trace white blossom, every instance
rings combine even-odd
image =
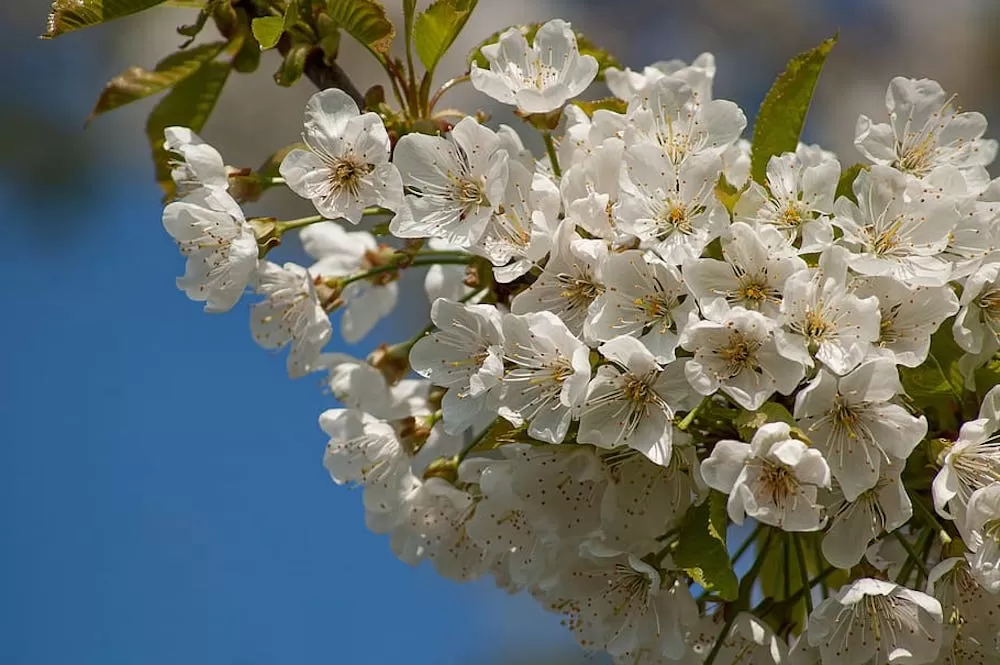
[[[605,290],[593,302],[587,328],[596,341],[608,341],[620,335],[636,336],[660,362],[674,361],[680,333],[697,310],[694,299],[689,296],[679,270],[641,251],[632,250],[610,254],[604,263],[602,273]]]
[[[503,371],[503,339],[501,331],[501,314],[492,305],[465,305],[438,298],[431,306],[431,320],[439,330],[416,341],[410,352],[410,364],[414,371],[427,378],[434,384],[448,388],[441,405],[446,432],[456,434],[462,432],[472,423],[482,410],[495,403]]]
[[[493,272],[498,282],[507,283],[521,276],[537,265],[550,251],[558,223],[560,200],[558,188],[546,177],[538,174],[534,175],[520,163],[511,161],[509,165],[509,177],[502,201],[486,226],[483,234],[470,250],[486,257],[494,267]]]
[[[736,615],[725,636],[720,635],[727,624],[721,611],[717,611],[712,614],[703,616],[696,628],[688,635],[689,653],[693,658],[683,661],[683,665],[702,663],[722,636],[722,641],[715,662],[727,665],[782,665],[788,661],[787,646],[764,621],[747,611],[743,611]]]
[[[944,665],[960,665],[992,662],[1000,656],[1000,645],[997,640],[995,618],[1000,610],[1000,595],[986,591],[973,576],[967,561],[959,557],[950,557],[937,564],[929,572],[926,592],[936,598],[942,605],[945,636],[944,658],[940,662]]]
[[[795,153],[785,153],[770,157],[767,167],[767,189],[752,181],[749,189],[741,194],[734,211],[737,220],[775,227],[790,243],[801,239],[801,252],[819,252],[833,241],[832,230],[827,216],[833,213],[834,197],[840,175],[840,164],[835,158],[824,159],[815,164],[806,163]]]
[[[878,300],[878,310],[881,316],[874,352],[892,359],[896,364],[908,367],[917,367],[926,360],[930,347],[930,339],[944,321],[959,310],[959,301],[951,287],[910,287],[890,277],[872,277],[862,281],[854,291],[858,297],[875,296]]]
[[[605,650],[612,654],[630,652],[642,647],[655,649],[670,658],[679,658],[686,650],[684,639],[685,629],[697,621],[698,611],[688,587],[675,577],[666,575],[634,554],[616,551],[593,541],[586,541],[581,548],[580,557],[575,564],[560,571],[559,577],[540,592],[549,608],[566,616],[566,622],[584,647]]]
[[[645,91],[649,84],[669,75],[687,81],[690,85],[697,86],[704,97],[710,100],[712,83],[714,79],[716,68],[714,56],[710,53],[702,53],[689,65],[681,60],[660,61],[644,67],[639,73],[628,68],[623,70],[610,66],[604,72],[607,86],[615,96],[626,101]]]
[[[585,344],[575,337],[560,318],[549,312],[536,312],[523,315],[506,315],[502,322],[504,359],[508,365],[502,380],[504,389],[500,414],[516,426],[527,422],[529,435],[549,443],[558,443],[563,440],[568,429],[573,409],[579,406],[585,397],[590,376],[589,351]]]
[[[323,278],[339,278],[353,276],[384,264],[386,257],[385,247],[380,247],[372,235],[363,231],[347,232],[340,225],[333,222],[322,222],[305,227],[299,234],[305,253],[317,260],[308,270],[321,285]],[[395,309],[398,297],[398,285],[392,273],[383,273],[370,280],[366,279],[356,280],[332,294],[341,303],[340,308],[343,312],[340,322],[341,333],[346,342],[353,343],[358,342],[369,333],[376,324]]]
[[[721,234],[728,219],[725,208],[715,195],[715,187],[722,165],[718,155],[711,153],[697,154],[685,160],[678,166],[672,165],[658,146],[642,144],[625,148],[621,174],[622,198],[614,213],[620,229],[640,239],[642,246],[650,248],[669,264],[678,265],[689,259],[698,258],[709,242]]]
[[[960,308],[953,324],[954,339],[965,351],[975,354],[992,354],[1000,345],[1000,262],[991,262],[985,264],[966,280],[960,300]]]
[[[957,440],[946,447],[939,456],[940,469],[933,480],[932,495],[936,509],[943,516],[956,520],[961,528],[964,521],[965,508],[974,492],[1000,481],[1000,386],[993,388],[984,396],[977,419],[963,423]]]
[[[875,486],[883,465],[904,461],[927,433],[927,421],[923,416],[913,417],[901,406],[891,401],[902,390],[895,365],[889,359],[877,358],[865,362],[842,378],[821,369],[816,378],[796,395],[794,414],[814,444],[829,462],[832,473],[848,500],[853,500],[861,493]]]
[[[986,118],[978,112],[959,112],[954,103],[954,96],[949,96],[936,81],[896,77],[891,80],[885,97],[890,123],[876,123],[863,114],[859,117],[855,130],[855,145],[868,158],[877,164],[888,165],[919,178],[925,176],[938,166],[949,165],[959,168],[972,186],[983,186],[989,179],[985,167],[993,161],[997,152],[997,141],[982,139],[987,126]]]
[[[719,156],[739,138],[747,124],[746,117],[737,105],[727,100],[712,100],[703,76],[689,77],[665,76],[648,84],[645,90],[630,101],[628,109],[629,129],[626,135],[626,142],[632,144],[641,142],[659,145],[670,162],[676,165],[697,154],[712,154]]]
[[[912,515],[912,506],[901,478],[902,464],[882,464],[879,476],[872,487],[863,491],[853,499],[846,498],[842,490],[838,494],[839,501],[835,501],[829,509],[830,525],[823,538],[821,547],[824,557],[837,568],[850,569],[861,561],[868,546],[884,532],[889,533],[905,524]]]
[[[331,219],[343,218],[354,224],[360,223],[365,206],[376,206],[395,211],[402,206],[403,190],[399,170],[389,162],[390,140],[380,116],[372,112],[361,114],[354,100],[341,89],[333,88],[314,94],[307,104],[302,138],[308,149],[294,149],[285,156],[278,169],[290,189],[300,196],[311,200],[320,214]]]
[[[224,161],[218,151],[190,129],[186,127],[172,126],[164,130],[164,149],[177,156],[169,162],[171,169],[171,177],[177,187],[177,195],[183,197],[202,187],[223,192],[227,190],[229,185],[228,176]]]
[[[586,325],[592,304],[604,290],[602,275],[604,263],[608,254],[607,246],[602,240],[585,239],[578,235],[571,219],[565,219],[560,225],[553,240],[553,249],[542,273],[530,287],[517,295],[511,303],[511,310],[516,314],[545,311],[557,315],[568,328],[573,335],[584,335],[589,339]]]
[[[599,63],[592,55],[580,55],[575,34],[568,23],[554,18],[539,28],[530,47],[520,28],[514,27],[503,32],[496,43],[483,46],[481,51],[489,62],[489,69],[482,69],[474,61],[470,73],[473,86],[481,92],[503,103],[514,105],[523,113],[545,113],[559,109],[570,99],[577,96],[587,88],[597,75]]]
[[[879,301],[873,297],[862,298],[850,291],[846,281],[846,269],[834,258],[818,269],[809,269],[796,272],[785,282],[781,310],[781,320],[790,332],[789,341],[798,348],[798,356],[808,367],[813,365],[811,355],[815,355],[826,367],[837,374],[844,374],[855,368],[871,352],[873,343],[878,339],[880,330]]]
[[[777,318],[785,284],[791,275],[807,267],[804,260],[785,251],[780,234],[772,228],[764,226],[756,230],[744,222],[736,222],[728,228],[723,244],[723,260],[704,258],[689,260],[683,264],[683,272],[687,287],[696,297],[703,313],[717,307],[720,315],[730,306],[739,306],[762,313],[772,318]]]
[[[266,298],[252,307],[251,320],[251,330],[256,341],[265,349],[278,349],[290,344],[291,348],[287,362],[289,375],[294,379],[316,370],[320,352],[332,336],[332,328],[328,317],[318,300],[312,277],[306,269],[293,263],[287,263],[282,266],[269,262],[263,262],[259,271],[256,292]]]
[[[847,258],[849,266],[858,273],[871,276],[888,275],[910,286],[944,286],[951,276],[951,264],[941,256],[948,244],[950,234],[958,222],[958,210],[950,198],[926,193],[919,182],[890,167],[876,165],[858,175],[853,185],[857,205],[844,196],[836,201],[833,222],[843,233],[840,243],[852,252]]]
[[[656,464],[667,465],[671,458],[673,428],[671,424],[677,410],[691,409],[695,403],[688,389],[682,366],[676,363],[663,367],[643,344],[633,337],[620,336],[602,344],[598,350],[611,363],[600,366],[589,385],[586,398],[578,409],[580,424],[577,441],[605,448],[624,446],[637,450]]]
[[[222,190],[205,188],[193,191],[184,198],[167,205],[163,213],[163,226],[177,242],[181,253],[187,257],[185,274],[177,279],[177,286],[193,300],[205,302],[205,310],[209,312],[223,312],[231,309],[254,280],[258,264],[258,252],[257,241],[238,204]]]
[[[781,350],[787,343],[781,330],[777,329],[775,322],[761,314],[741,307],[735,307],[723,314],[711,319],[689,324],[681,334],[680,345],[693,353],[693,358],[686,361],[685,370],[688,381],[697,393],[708,396],[720,389],[741,406],[755,411],[776,391],[789,395],[805,375],[803,365],[786,357]]]
[[[809,619],[808,632],[810,645],[819,647],[823,663],[834,665],[863,665],[867,663],[919,665],[934,662],[942,643],[942,609],[940,603],[929,595],[886,581],[863,577],[847,585],[819,605]]]
[[[970,552],[967,556],[972,576],[989,592],[993,594],[1000,593],[1000,482],[995,482],[975,490],[969,499],[965,514],[963,533]]]
[[[457,123],[447,137],[413,133],[402,136],[395,148],[392,160],[400,172],[407,191],[406,205],[390,224],[390,231],[399,238],[439,237],[464,247],[472,246],[482,235],[498,204],[502,201],[508,179],[508,154],[501,146],[501,138],[491,130],[482,126],[472,117],[466,117]]]
[[[814,531],[822,528],[826,521],[823,508],[817,501],[818,489],[830,487],[830,469],[819,451],[792,437],[788,423],[775,422],[763,425],[755,433],[750,444],[729,440],[722,440],[716,443],[709,457],[702,463],[701,470],[706,483],[713,488],[729,495],[728,510],[730,518],[738,524],[742,524],[745,516],[787,531]]]

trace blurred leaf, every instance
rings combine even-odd
[[[203,128],[218,99],[231,70],[230,63],[219,61],[209,61],[193,75],[176,85],[170,93],[162,99],[147,119],[146,132],[151,148],[156,171],[156,178],[168,197],[174,194],[174,186],[170,176],[169,155],[164,149],[164,131],[166,127],[177,125],[188,127],[197,132]]]
[[[277,84],[286,87],[290,86],[297,82],[303,75],[307,58],[314,47],[314,45],[306,43],[297,43],[292,45],[288,52],[286,53],[281,65],[278,70],[274,75],[274,79]]]
[[[283,16],[270,16],[253,18],[251,25],[251,30],[256,41],[262,50],[268,50],[276,46],[284,32],[297,22],[299,18],[298,4],[296,0],[291,0],[287,6]]]
[[[715,189],[715,193],[717,197],[725,206],[731,216],[742,194],[742,190],[738,189],[728,182],[724,174],[720,174],[719,179],[716,184]]]
[[[964,378],[959,366],[959,361],[964,352],[956,343],[952,334],[951,318],[942,324],[932,337],[928,358],[917,368],[899,367],[900,379],[905,393],[914,406],[924,411],[931,423],[931,432],[952,431],[958,428],[957,415],[960,411],[964,389]]]
[[[856,203],[857,201],[853,189],[853,184],[860,172],[867,169],[867,165],[861,163],[857,163],[842,171],[836,190],[835,198],[846,197]]]
[[[700,505],[689,509],[681,525],[676,549],[673,554],[674,562],[680,567],[698,584],[726,600],[735,600],[738,595],[738,583],[726,545],[727,516],[726,511],[726,496],[713,490],[709,498]]]
[[[975,375],[976,394],[981,402],[986,394],[990,390],[1000,384],[1000,357],[994,356],[986,365],[976,370]]]
[[[199,9],[204,8],[208,0],[165,0],[164,6],[180,8]]]
[[[607,51],[596,46],[591,40],[580,33],[575,32],[579,51],[583,55],[591,55],[598,61],[598,71],[597,80],[603,80],[605,68],[612,66],[620,67],[620,62]],[[470,67],[474,62],[479,68],[489,69],[489,61],[482,52],[482,47],[498,42],[500,36],[511,28],[506,28],[491,35],[474,48],[467,57],[467,62]],[[526,25],[512,26],[523,34],[529,43],[533,43],[535,35],[542,24],[535,23]]]
[[[152,71],[132,66],[110,81],[103,90],[89,118],[88,123],[99,115],[170,88],[197,72],[205,63],[217,57],[226,46],[226,42],[216,42],[177,52],[160,61]]]
[[[465,25],[476,6],[478,0],[436,0],[427,10],[416,17],[414,28],[414,38],[417,55],[430,76],[443,56],[451,46]]]
[[[373,0],[327,0],[326,13],[345,31],[374,53],[383,56],[387,55],[395,34],[394,25],[388,17],[382,4]]]
[[[756,182],[766,185],[766,167],[771,156],[795,150],[797,146],[817,81],[827,56],[838,39],[834,36],[813,49],[800,54],[790,60],[785,71],[776,79],[761,106],[756,119],[753,134],[751,161],[751,175]]]
[[[283,32],[285,20],[281,17],[275,16],[262,17],[254,18],[251,25],[253,35],[262,50],[272,49],[278,42]]]
[[[770,422],[785,422],[794,428],[795,424],[793,416],[783,405],[773,402],[766,402],[757,411],[743,411],[734,418],[734,422],[743,441],[748,442],[760,427]]]
[[[607,110],[617,113],[624,114],[627,109],[627,102],[618,98],[610,97],[592,101],[580,100],[575,100],[571,102],[583,110],[588,117],[592,118],[596,110]]]
[[[53,0],[47,22],[47,29],[41,38],[50,39],[72,31],[96,25],[145,10],[164,2],[164,0]]]

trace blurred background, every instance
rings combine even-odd
[[[261,351],[249,336],[247,301],[225,316],[206,316],[173,285],[184,263],[160,224],[160,193],[154,183],[143,127],[151,99],[83,126],[103,83],[131,64],[150,67],[182,42],[173,27],[192,21],[192,11],[161,9],[47,42],[40,41],[48,3],[44,0],[4,0],[0,13],[0,215],[4,246],[12,250],[0,267],[7,290],[0,430],[0,663],[7,665],[91,664],[226,665],[405,662],[411,665],[567,665],[586,661],[557,621],[525,597],[509,597],[487,582],[459,585],[438,578],[428,565],[413,569],[395,560],[385,539],[365,531],[359,493],[333,486],[321,464],[325,441],[315,419],[334,403],[313,378],[287,381],[283,359]],[[457,74],[470,47],[503,26],[561,16],[634,68],[659,59],[692,59],[704,50],[717,55],[716,97],[736,100],[751,117],[786,59],[839,30],[840,38],[821,79],[804,137],[837,151],[845,166],[859,159],[851,143],[858,113],[884,117],[884,89],[893,75],[934,77],[966,107],[997,118],[1000,5],[989,0],[761,0],[753,2],[646,0],[485,0],[439,73]],[[278,57],[270,52],[256,75],[233,75],[204,135],[232,165],[256,165],[275,149],[298,139],[303,105],[313,91],[307,79],[285,90],[270,81]],[[363,345],[337,349],[363,356],[380,338],[395,342],[419,328],[428,307],[418,283],[413,299]],[[345,38],[341,61],[362,90],[383,80]],[[308,203],[269,195],[252,210],[287,218],[310,214]],[[487,102],[470,89],[452,92],[451,105],[469,109]],[[303,260],[295,247],[284,246],[277,257]]]

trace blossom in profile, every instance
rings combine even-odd
[[[481,92],[503,103],[514,105],[523,113],[547,113],[561,108],[568,100],[581,94],[597,76],[598,62],[592,55],[580,55],[575,34],[568,23],[560,19],[553,19],[540,27],[530,45],[522,32],[516,26],[504,32],[496,43],[482,47],[482,52],[491,65],[486,70],[473,63],[470,76],[473,86]]]

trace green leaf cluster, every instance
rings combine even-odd
[[[701,505],[690,508],[686,514],[680,527],[676,548],[673,552],[674,562],[698,584],[725,600],[735,600],[739,593],[739,584],[728,551],[726,543],[727,516],[726,511],[726,496],[715,490]]]
[[[815,88],[827,56],[837,41],[836,35],[812,49],[800,54],[789,61],[786,69],[776,80],[765,97],[755,121],[752,143],[751,166],[751,175],[754,181],[765,185],[767,163],[772,156],[796,149]]]

